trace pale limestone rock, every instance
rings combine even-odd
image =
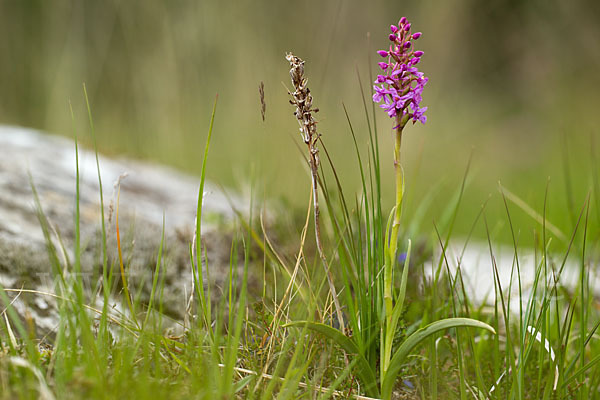
[[[37,214],[30,182],[36,187],[44,214],[52,227],[51,240],[59,250],[59,258],[65,269],[65,258],[74,263],[74,222],[76,177],[74,141],[19,127],[0,126],[0,283],[6,288],[17,289],[21,288],[52,292],[56,275],[52,269],[45,240]],[[191,269],[188,249],[194,235],[199,179],[165,167],[123,159],[116,160],[101,156],[99,160],[103,186],[105,219],[110,218],[110,204],[116,200],[114,184],[124,173],[128,176],[121,181],[119,215],[120,233],[124,257],[129,265],[131,290],[140,291],[142,299],[148,299],[160,241],[163,217],[165,221],[164,286],[163,305],[166,313],[176,318],[182,318],[191,286]],[[95,152],[79,148],[82,263],[83,281],[91,293],[98,285],[102,262],[100,200]],[[219,286],[227,278],[231,237],[226,233],[235,216],[228,200],[219,190],[207,183],[205,187],[203,214],[203,242],[207,247],[211,281]],[[46,333],[54,329],[57,319],[54,299],[48,296],[23,293],[14,306],[22,316],[28,311],[36,322],[39,333]],[[115,274],[119,272],[115,230],[115,215],[113,211],[111,220],[105,223],[108,231],[109,263],[115,264]],[[66,255],[61,251],[59,237],[66,250]],[[240,208],[241,200],[235,199],[236,207]],[[123,298],[117,292],[114,298]],[[5,306],[0,304],[0,312]]]

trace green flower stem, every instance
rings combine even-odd
[[[392,325],[393,311],[393,296],[392,292],[393,284],[393,267],[395,264],[399,229],[402,212],[402,205],[404,190],[404,180],[402,167],[400,161],[402,134],[404,125],[399,114],[396,119],[397,128],[395,134],[394,159],[394,163],[396,187],[396,203],[394,209],[394,216],[391,231],[390,239],[388,245],[384,275],[384,293],[386,324],[386,329]],[[384,377],[388,368],[391,356],[391,350],[392,341],[387,337],[395,332],[385,332],[383,343],[383,353],[382,372]]]
[[[402,211],[402,206],[404,190],[404,176],[402,167],[400,161],[401,149],[401,145],[403,125],[400,124],[400,118],[397,116],[397,123],[399,124],[396,131],[394,153],[394,161],[396,188],[396,197],[395,210],[389,246],[389,253],[393,266],[396,256],[398,236]]]

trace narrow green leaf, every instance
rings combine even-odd
[[[252,380],[256,378],[254,375],[249,375],[234,384],[233,390],[236,395],[238,393],[247,386]]]
[[[425,327],[418,330],[405,340],[402,344],[396,351],[391,361],[387,372],[382,381],[382,394],[384,399],[390,399],[396,378],[407,356],[417,345],[430,336],[437,332],[451,328],[464,327],[473,327],[485,329],[495,334],[494,328],[487,324],[473,319],[465,318],[450,318],[434,322]]]
[[[412,244],[409,238],[407,252],[401,279],[399,295],[393,311],[393,317],[394,331],[401,314],[402,310],[404,306],[408,276]]]
[[[598,355],[595,357],[589,362],[577,370],[568,378],[564,380],[562,385],[564,389],[565,388],[570,384],[572,383],[578,378],[582,375],[588,370],[600,362],[600,355]]]
[[[385,235],[386,239],[385,240],[385,249],[389,249],[390,241],[389,243],[390,237],[390,233],[393,220],[393,217],[395,213],[396,206],[394,206],[389,214],[386,226]],[[385,260],[386,264],[391,261],[391,256],[387,250],[385,253]]]
[[[210,297],[207,300],[204,285],[204,280],[201,262],[202,239],[201,230],[202,213],[205,179],[207,158],[212,135],[216,110],[218,95],[216,95],[211,115],[209,128],[202,163],[200,182],[198,193],[198,197],[196,217],[196,239],[195,250],[194,248],[196,258],[195,269],[195,274],[197,274],[199,286],[195,286],[199,296],[201,309],[205,318],[206,327],[211,333],[212,331],[210,325],[212,320],[211,311],[211,306]],[[191,267],[195,267],[193,263]]]
[[[393,341],[399,320],[402,314],[405,297],[410,260],[411,248],[411,242],[409,238],[408,243],[407,255],[404,264],[398,298],[394,306],[391,320],[389,326],[387,326],[385,340],[385,345],[387,361],[391,355]]]

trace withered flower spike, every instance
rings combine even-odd
[[[290,75],[295,90],[293,93],[289,93],[292,98],[289,102],[296,107],[294,114],[298,120],[300,133],[304,142],[308,148],[312,182],[312,186],[314,210],[315,234],[319,255],[326,273],[330,291],[334,302],[338,321],[343,331],[344,329],[344,319],[334,284],[332,275],[324,252],[320,233],[319,214],[318,177],[319,159],[317,143],[320,136],[317,132],[316,122],[311,113],[319,111],[312,108],[313,101],[311,93],[307,86],[307,80],[304,76],[304,61],[288,52],[286,59],[290,64]]]

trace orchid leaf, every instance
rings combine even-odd
[[[285,325],[282,327],[305,327],[321,334],[335,343],[345,350],[347,354],[357,358],[356,364],[357,366],[357,374],[364,387],[366,393],[370,396],[378,396],[377,381],[375,373],[365,358],[361,353],[355,342],[338,330],[326,324],[304,321],[297,321]]]
[[[480,321],[468,318],[450,318],[434,322],[416,331],[403,342],[394,354],[382,382],[382,394],[384,399],[390,399],[396,378],[409,353],[419,344],[428,337],[440,331],[451,328],[466,327],[473,327],[485,329],[495,334],[494,328],[487,324]]]

